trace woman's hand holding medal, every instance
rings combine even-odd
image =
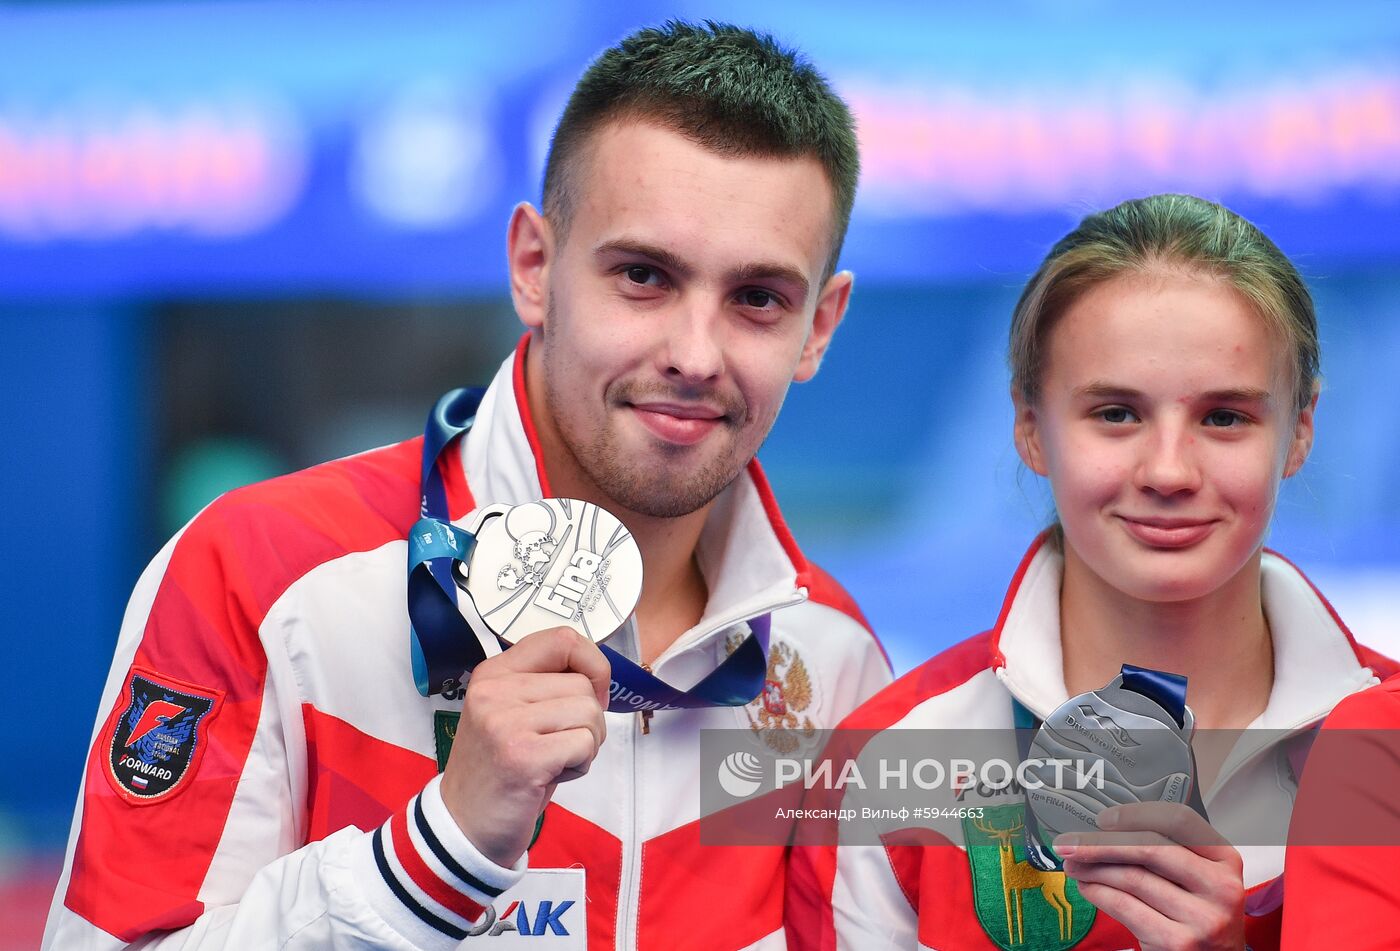
[[[1036,828],[1028,836],[1027,847],[1055,833],[1052,856],[1041,851],[1030,857],[1035,863],[1052,862],[1078,883],[1080,895],[1129,929],[1145,949],[1168,951],[1238,951],[1245,947],[1243,861],[1236,849],[1209,823],[1200,791],[1194,748],[1195,717],[1186,703],[1186,678],[1176,674],[1124,664],[1119,675],[1103,688],[1075,695],[1050,713],[1027,744],[1028,729],[1017,731],[1025,755],[1073,764],[1073,782],[1063,781],[1027,791],[1028,816]],[[1022,724],[1032,715],[1021,711],[1017,721]]]
[[[530,634],[510,649],[479,663],[468,680],[460,722],[440,788],[445,802],[461,830],[485,856],[503,867],[512,867],[529,845],[538,819],[558,783],[586,774],[606,734],[604,712],[608,699],[610,665],[595,643],[568,627],[558,627]]]
[[[1243,862],[1238,852],[1203,818],[1187,805],[1168,802],[1145,802],[1114,806],[1098,815],[1099,832],[1072,833],[1056,837],[1053,847],[1063,860],[1065,873],[1077,881],[1080,895],[1131,930],[1145,951],[1199,949],[1238,951],[1245,947]]]

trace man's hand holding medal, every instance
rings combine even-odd
[[[525,636],[517,645],[477,665],[467,685],[456,737],[443,777],[442,797],[460,828],[485,856],[503,867],[512,867],[530,844],[536,820],[554,793],[557,783],[585,775],[607,733],[604,718],[611,667],[595,643],[568,627],[556,627]]]
[[[441,786],[444,800],[460,828],[485,856],[503,867],[513,866],[529,846],[539,818],[558,784],[586,774],[603,740],[613,665],[594,642],[611,636],[628,621],[641,592],[641,554],[627,529],[605,509],[578,500],[547,499],[522,505],[487,507],[470,520],[473,543],[466,560],[455,562],[459,609],[489,656],[469,669],[461,717]]]

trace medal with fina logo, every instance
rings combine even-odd
[[[1033,761],[1026,771],[1041,783],[1040,788],[1027,788],[1026,839],[1027,859],[1038,868],[1057,871],[1063,864],[1044,841],[1064,832],[1098,831],[1097,814],[1114,805],[1155,801],[1185,803],[1208,820],[1195,777],[1195,763],[1191,743],[1195,717],[1185,703],[1186,677],[1124,664],[1120,673],[1107,686],[1072,697],[1047,716],[1027,745],[1029,714],[1017,705],[1017,732],[1023,746],[1022,757]],[[1048,761],[1070,762],[1071,769],[1052,769]]]
[[[475,519],[476,543],[468,562],[458,562],[457,581],[471,599],[476,622],[511,645],[527,634],[549,627],[565,625],[600,643],[624,626],[639,601],[643,573],[640,550],[630,533],[615,516],[596,505],[578,500],[552,498],[515,506],[494,505],[481,511]]]

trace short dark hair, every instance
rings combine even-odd
[[[815,68],[795,51],[780,46],[772,37],[732,25],[707,20],[702,26],[677,20],[637,31],[600,55],[583,74],[569,99],[553,137],[544,175],[543,211],[562,235],[566,233],[577,203],[575,175],[579,152],[593,132],[609,121],[629,118],[655,121],[720,154],[813,157],[820,161],[832,185],[834,225],[827,276],[834,272],[849,221],[860,168],[852,113]]]

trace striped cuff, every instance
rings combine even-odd
[[[371,868],[362,869],[366,874],[365,889],[370,904],[388,923],[417,946],[425,948],[454,948],[481,918],[490,902],[523,877],[529,856],[522,856],[513,869],[497,866],[479,852],[452,819],[441,797],[439,775],[423,791],[370,836]]]

